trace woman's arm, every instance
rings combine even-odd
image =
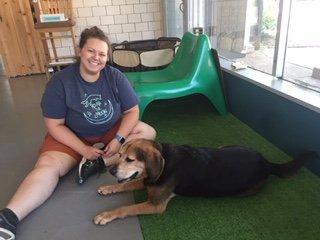
[[[137,124],[139,120],[139,109],[138,104],[130,109],[124,112],[122,117],[119,129],[117,133],[125,138],[131,133],[133,129]]]
[[[139,109],[138,105],[136,105],[123,113],[119,129],[117,133],[125,138],[129,135],[137,124],[139,120]],[[107,146],[105,150],[105,154],[107,157],[117,153],[121,145],[116,139],[113,139]]]
[[[58,141],[71,148],[77,152],[81,155],[88,159],[94,159],[98,158],[104,152],[91,146],[89,146],[84,143],[66,126],[65,125],[65,119],[56,119],[46,118],[45,116],[44,121],[49,133],[53,137]]]

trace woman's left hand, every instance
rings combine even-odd
[[[104,151],[105,153],[103,154],[107,157],[110,157],[117,153],[118,153],[119,149],[120,149],[121,145],[118,141],[119,140],[113,139],[106,147]]]

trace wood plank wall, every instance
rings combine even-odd
[[[5,67],[6,73],[9,77],[12,77],[37,73],[41,73],[45,72],[44,65],[44,55],[39,34],[34,28],[33,18],[30,7],[29,0],[0,0],[0,14],[1,18],[0,27],[0,53],[2,56]]]

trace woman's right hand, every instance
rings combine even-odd
[[[85,145],[82,150],[80,154],[85,158],[91,160],[97,159],[97,158],[103,154],[104,154],[104,151],[93,147],[91,146]]]

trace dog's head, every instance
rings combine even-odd
[[[161,145],[155,141],[144,139],[136,139],[128,142],[122,146],[119,152],[119,158],[116,164],[111,167],[110,172],[113,175],[118,178],[118,182],[124,182],[132,180],[141,177],[145,179],[145,183],[151,184],[157,181],[161,174],[164,166],[164,160],[161,154]]]

